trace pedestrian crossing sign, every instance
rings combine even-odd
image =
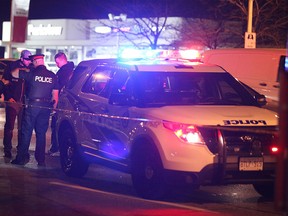
[[[245,48],[256,48],[256,33],[251,33],[245,32]]]

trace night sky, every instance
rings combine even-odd
[[[108,18],[108,13],[112,13],[116,14],[125,13],[131,18],[132,5],[141,4],[139,7],[143,7],[143,11],[149,12],[146,7],[146,3],[155,1],[158,3],[162,1],[168,3],[173,6],[173,13],[169,14],[169,16],[198,16],[205,15],[205,8],[201,4],[201,0],[30,0],[29,19],[59,19],[57,18],[83,19]],[[11,0],[0,0],[0,13],[1,33],[2,31],[2,21],[10,21]],[[123,5],[127,7],[127,11],[121,11]],[[141,15],[145,17],[146,13]],[[2,33],[0,37],[2,38]]]

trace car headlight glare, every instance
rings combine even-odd
[[[200,132],[197,128],[196,126],[192,125],[183,124],[170,122],[164,122],[163,125],[166,128],[174,132],[174,133],[180,140],[190,144],[205,144],[204,140]]]

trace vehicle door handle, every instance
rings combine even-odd
[[[280,85],[273,85],[274,88],[280,88]]]
[[[259,83],[260,86],[267,86],[267,84],[265,83]]]
[[[101,112],[106,113],[108,113],[108,108],[106,107],[101,107]]]
[[[74,101],[74,102],[73,106],[76,111],[79,111],[79,102],[78,101]]]
[[[74,108],[76,111],[83,112],[88,112],[89,111],[87,107],[82,105],[79,101],[75,101],[74,104]]]

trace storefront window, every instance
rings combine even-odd
[[[83,60],[82,57],[82,46],[46,46],[44,50],[45,50],[44,55],[45,53],[45,62],[50,63],[48,62],[52,62],[56,61],[54,59],[55,55],[59,52],[62,52],[66,54],[68,59],[68,61],[73,61],[75,65],[79,64],[79,62]]]
[[[55,56],[57,52],[57,48],[55,47],[46,47],[44,54],[45,54],[45,62],[54,62],[54,56]]]
[[[117,57],[116,47],[110,46],[96,46],[98,47],[92,46],[88,46],[84,47],[84,60],[90,59],[94,59],[96,58],[100,59],[109,58],[115,58],[116,55]]]

